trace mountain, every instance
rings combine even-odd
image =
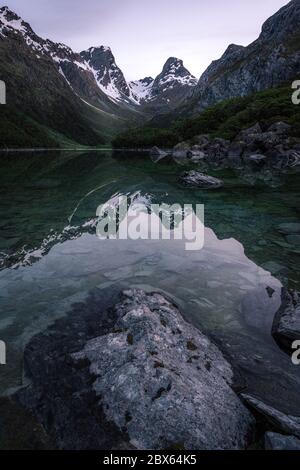
[[[183,61],[174,57],[170,57],[166,62],[161,73],[153,80],[151,76],[139,81],[129,83],[133,98],[142,106],[146,109],[153,110],[152,115],[160,112],[174,109],[182,103],[190,95],[192,90],[197,84],[197,79],[183,66]]]
[[[183,65],[181,60],[174,58],[168,59],[161,73],[154,79],[150,77],[133,82],[127,82],[121,69],[117,66],[115,58],[110,48],[105,46],[93,47],[79,53],[74,51],[67,45],[39,37],[25,21],[7,7],[1,7],[0,12],[0,79],[6,81],[8,92],[8,104],[1,116],[0,128],[2,132],[1,145],[9,147],[15,140],[15,135],[22,136],[21,142],[31,141],[36,145],[33,135],[41,135],[43,140],[53,140],[53,145],[59,141],[71,140],[81,144],[96,145],[110,140],[114,133],[138,123],[146,121],[159,112],[168,112],[175,108],[188,96],[198,82]],[[19,124],[22,120],[27,123],[26,130],[31,132],[25,136]]]
[[[42,142],[48,135],[47,141],[52,139],[54,145],[61,141],[71,141],[86,145],[95,145],[107,142],[114,133],[123,129],[140,119],[140,113],[133,107],[124,108],[115,102],[101,90],[95,78],[93,70],[89,68],[80,54],[75,53],[66,45],[43,39],[36,35],[28,23],[24,22],[21,18],[7,7],[1,7],[0,12],[0,79],[5,81],[7,88],[7,105],[2,108],[0,124],[1,136],[0,145],[6,147],[27,145],[28,140],[32,140],[32,145],[37,145],[34,135],[43,135]],[[24,135],[23,127],[31,128],[30,135]],[[25,125],[20,128],[19,123],[23,121]]]
[[[226,99],[236,97],[241,97],[273,87],[287,82],[291,84],[292,81],[300,78],[300,0],[292,0],[264,23],[260,37],[247,47],[231,44],[220,59],[213,62],[203,74],[194,90],[193,97],[187,105],[194,113],[201,111],[207,107]]]
[[[86,51],[81,52],[80,55],[90,70],[91,70],[100,89],[113,100],[121,102],[132,103],[130,90],[123,73],[116,63],[114,55],[109,47],[101,46],[99,47],[92,47]]]

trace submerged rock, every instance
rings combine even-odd
[[[288,436],[277,433],[271,432],[267,432],[265,435],[265,449],[268,450],[300,450],[300,440],[293,436]]]
[[[262,415],[275,429],[283,433],[290,434],[300,438],[300,417],[296,416],[287,415],[276,409],[264,403],[258,399],[254,397],[247,394],[241,394],[241,396],[248,405],[258,413]]]
[[[282,302],[280,308],[274,318],[272,329],[272,334],[277,343],[288,353],[292,353],[292,343],[297,340],[300,340],[300,296],[298,291],[290,291],[283,287],[281,298]]]
[[[192,170],[192,171],[185,172],[180,178],[181,183],[187,186],[196,187],[203,189],[215,189],[219,188],[223,186],[223,182],[221,180],[205,174]]]
[[[278,226],[278,230],[279,232],[287,235],[292,234],[300,234],[300,223],[294,222],[296,223],[285,223],[281,224]]]
[[[70,449],[114,449],[118,448],[155,449],[181,448],[186,449],[245,449],[250,442],[253,430],[254,420],[250,413],[231,389],[233,373],[229,364],[214,344],[197,329],[184,321],[178,309],[161,295],[157,293],[148,294],[139,290],[131,290],[124,293],[119,303],[104,313],[99,307],[94,309],[93,314],[88,310],[87,319],[83,313],[80,318],[73,315],[68,319],[62,319],[45,333],[33,339],[26,351],[26,371],[32,381],[30,387],[18,393],[18,398],[42,423],[59,448]]]

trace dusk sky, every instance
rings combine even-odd
[[[40,36],[64,43],[79,51],[94,46],[107,45],[111,47],[117,63],[123,71],[127,79],[136,79],[151,75],[156,76],[161,70],[164,63],[168,57],[173,56],[183,59],[185,66],[198,78],[212,60],[219,58],[230,43],[247,45],[258,37],[263,22],[289,1],[285,0],[130,0],[7,0],[7,5],[26,20]]]

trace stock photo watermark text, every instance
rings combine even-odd
[[[6,103],[6,85],[4,81],[0,80],[0,105],[5,105]]]
[[[201,204],[196,204],[194,208],[192,204],[186,204],[182,206],[179,204],[174,204],[170,205],[166,204],[152,204],[148,206],[143,203],[135,202],[130,202],[126,196],[121,196],[115,201],[100,205],[97,210],[98,223],[96,232],[99,239],[102,240],[108,239],[115,240],[184,240],[186,251],[202,250],[204,243],[204,206]]]
[[[6,365],[6,345],[4,341],[0,340],[0,365]]]
[[[300,103],[300,80],[295,80],[292,84],[292,89],[295,90],[292,95],[292,103],[296,105],[299,105]]]
[[[299,366],[300,364],[300,340],[297,340],[292,343],[292,349],[295,350],[292,355],[292,363],[295,365]]]

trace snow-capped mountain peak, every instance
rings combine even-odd
[[[171,56],[166,62],[161,73],[153,80],[151,76],[144,79],[130,82],[129,86],[132,98],[139,104],[151,103],[152,105],[157,102],[164,103],[168,106],[176,105],[178,101],[181,101],[186,95],[190,93],[191,88],[197,85],[198,81],[184,66],[182,60]]]
[[[119,101],[130,99],[130,89],[121,70],[117,65],[113,54],[109,46],[101,46],[99,47],[92,47],[85,51],[82,51],[80,54],[84,61],[87,63],[94,75],[97,83],[101,90],[114,100]]]
[[[110,47],[102,45],[97,47],[92,47],[80,53],[75,52],[67,45],[39,37],[25,21],[7,7],[1,7],[0,12],[0,38],[8,39],[17,37],[25,42],[28,47],[28,52],[34,55],[38,60],[42,58],[52,61],[59,72],[73,91],[80,96],[86,96],[89,89],[88,97],[94,105],[97,96],[105,94],[107,99],[115,104],[128,106],[139,107],[150,104],[152,108],[158,106],[158,108],[175,106],[190,93],[191,87],[196,86],[197,81],[184,66],[182,60],[172,57],[167,60],[161,73],[154,79],[150,77],[135,81],[127,82],[122,71],[118,66]]]
[[[13,12],[6,6],[0,8],[0,34],[5,37],[5,32],[14,30],[19,31],[25,33],[27,32],[26,24],[25,23],[18,15]]]
[[[189,86],[196,86],[198,80],[183,66],[183,61],[179,59],[174,57],[170,57],[166,62],[160,75],[156,78],[154,86],[164,86],[167,84],[175,84],[171,82],[177,82]]]

